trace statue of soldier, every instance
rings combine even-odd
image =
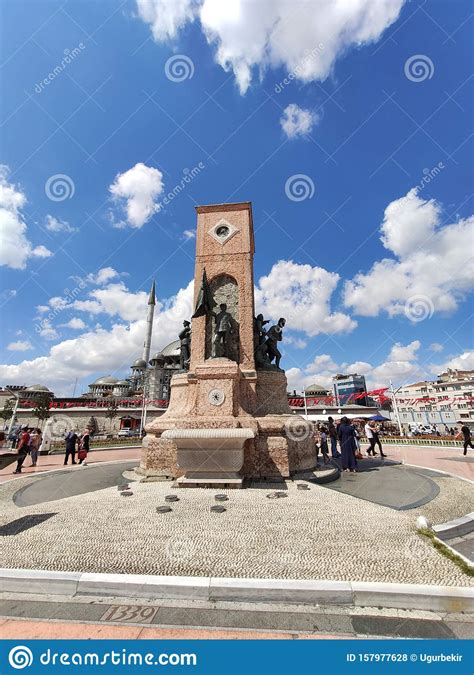
[[[270,320],[264,320],[263,316],[260,312],[254,319],[254,348],[257,349],[259,345],[265,341],[266,331],[264,327]]]
[[[223,302],[220,306],[220,312],[211,312],[215,318],[215,330],[212,342],[212,358],[224,356],[230,359],[228,339],[233,332],[233,319],[231,315],[227,310],[227,305]]]
[[[191,331],[190,322],[186,320],[183,323],[183,330],[179,333],[180,347],[180,370],[188,370],[190,361],[190,353]]]
[[[266,341],[267,353],[270,364],[275,357],[275,363],[276,369],[280,367],[281,354],[277,346],[277,342],[282,340],[282,330],[286,323],[285,318],[280,318],[277,324],[271,327],[266,334]]]

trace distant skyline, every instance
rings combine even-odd
[[[101,1],[20,0],[3,3],[0,189],[1,336],[0,385],[43,383],[61,396],[83,391],[100,375],[128,376],[130,364],[143,353],[148,292],[155,278],[157,298],[151,352],[158,351],[177,337],[183,320],[192,314],[196,204],[252,201],[255,229],[255,308],[271,320],[286,316],[282,361],[290,391],[317,382],[329,387],[336,372],[359,372],[371,388],[432,378],[448,367],[474,369],[473,331],[472,80],[472,3],[465,1],[362,0],[342,6],[330,1],[149,0]]]

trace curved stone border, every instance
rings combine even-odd
[[[246,601],[317,605],[328,605],[411,609],[455,613],[474,613],[474,588],[466,588],[442,586],[315,580],[255,579],[243,578],[157,576],[69,572],[0,568],[0,587],[2,592],[65,595],[69,597],[79,596],[114,597],[161,599],[198,599],[210,601]]]

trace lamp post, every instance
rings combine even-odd
[[[404,436],[399,413],[398,406],[396,398],[396,394],[401,388],[400,386],[396,391],[394,390],[392,381],[390,379],[390,386],[395,414],[397,419],[397,424],[398,422],[400,436]]]

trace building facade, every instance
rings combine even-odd
[[[353,374],[337,374],[333,379],[333,384],[334,394],[339,404],[343,405],[345,404],[354,403],[365,406],[369,405],[369,401],[367,395],[367,391],[365,378],[363,375]]]
[[[439,375],[436,381],[422,381],[399,388],[394,395],[397,405],[400,422],[405,433],[417,427],[424,426],[435,426],[440,433],[445,433],[447,428],[453,428],[460,422],[474,427],[474,371],[449,370]],[[396,412],[391,412],[391,418],[396,421]]]

